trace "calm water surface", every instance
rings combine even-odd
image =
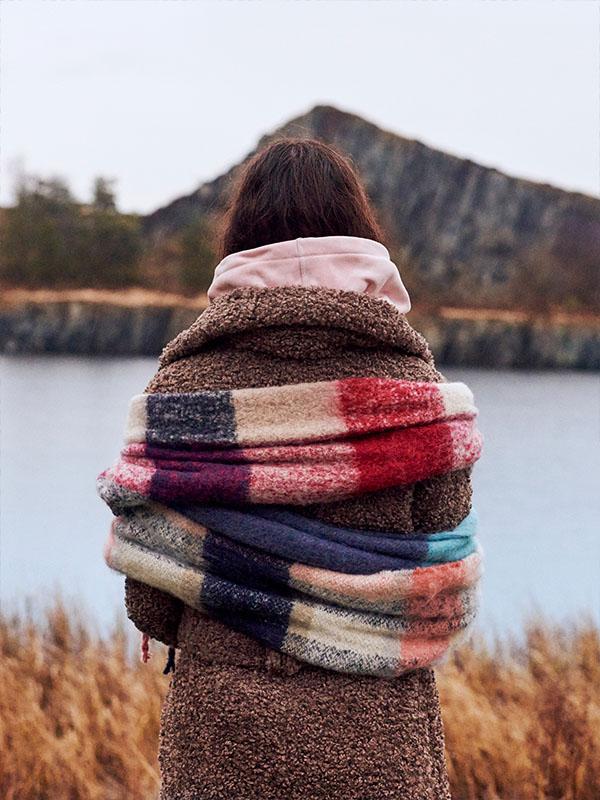
[[[488,631],[518,630],[524,616],[536,607],[554,618],[573,617],[585,611],[600,620],[600,382],[598,375],[577,373],[545,373],[447,369],[448,379],[466,381],[475,393],[485,440],[484,456],[475,469],[475,505],[479,513],[486,568],[480,625]],[[143,389],[156,367],[155,359],[113,359],[39,356],[0,358],[0,599],[6,609],[30,596],[39,601],[57,589],[92,611],[102,625],[122,615],[123,579],[104,566],[102,550],[111,515],[95,493],[95,476],[113,461],[120,446],[128,398]]]

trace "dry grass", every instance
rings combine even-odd
[[[192,297],[176,293],[156,290],[143,287],[130,287],[117,290],[92,288],[54,289],[43,288],[35,289],[23,287],[0,286],[1,301],[2,305],[20,305],[31,303],[43,305],[69,302],[73,303],[106,304],[136,308],[142,306],[154,306],[198,309],[198,313],[207,306],[206,293],[200,293]]]
[[[439,685],[446,731],[447,756],[454,798],[464,800],[596,800],[600,797],[600,629],[591,621],[561,626],[533,620],[527,624],[524,642],[505,641],[488,648],[483,641],[472,642],[470,647],[456,652],[440,673]]]
[[[35,623],[24,616],[0,615],[0,797],[4,800],[150,800],[158,795],[156,756],[161,697],[168,681],[160,673],[158,658],[143,666],[132,654],[131,641],[122,630],[115,630],[105,639],[90,633],[80,616],[58,601],[45,612],[44,623]]]
[[[6,800],[147,800],[156,797],[158,785],[156,759],[160,706],[168,680],[161,675],[162,657],[157,656],[147,665],[140,664],[124,631],[116,629],[105,638],[89,633],[81,617],[57,601],[36,623],[30,615],[0,615],[0,798]],[[490,648],[480,641],[462,649],[440,671],[440,689],[444,711],[449,765],[454,800],[597,800],[600,796],[600,631],[590,621],[578,627],[530,623],[525,643],[505,642]]]

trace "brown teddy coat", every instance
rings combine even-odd
[[[438,694],[432,669],[419,669],[394,679],[346,675],[321,669],[275,651],[200,614],[173,597],[126,578],[127,613],[141,631],[179,649],[177,665],[162,712],[159,757],[162,779],[161,800],[448,800],[450,796],[444,758],[444,742]],[[212,303],[197,320],[164,348],[159,369],[146,388],[146,392],[173,392],[267,386],[359,376],[378,376],[409,380],[441,380],[426,342],[391,304],[356,293],[305,287],[236,290]],[[366,529],[433,532],[454,527],[467,515],[472,501],[469,469],[414,484],[332,503],[302,507],[303,513],[344,526]]]

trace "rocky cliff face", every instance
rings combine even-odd
[[[156,356],[170,339],[193,322],[202,309],[184,305],[134,305],[66,300],[53,302],[23,302],[0,305],[0,353],[10,354],[33,353],[67,353],[81,355],[119,355]],[[600,325],[590,322],[572,321],[556,322],[522,319],[505,319],[500,316],[466,316],[459,313],[433,316],[411,315],[410,322],[427,337],[438,362],[443,365],[458,366],[600,369]]]
[[[351,156],[358,168],[388,236],[387,243],[422,300],[470,307],[537,308],[546,304],[599,311],[600,305],[600,200],[591,197],[508,176],[500,172],[442,152],[381,129],[359,117],[327,106],[319,106],[258,141],[257,149],[281,135],[315,137],[334,144]],[[236,165],[229,172],[148,216],[144,227],[151,241],[162,240],[188,224],[222,209],[240,165]]]
[[[60,301],[56,302],[28,302],[0,306],[0,352],[8,354],[68,353],[78,355],[120,355],[153,356],[159,354],[164,344],[193,322],[201,311],[189,307],[136,305],[130,306],[99,302]]]

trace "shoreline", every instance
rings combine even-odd
[[[170,339],[193,322],[208,303],[204,294],[191,297],[134,287],[122,290],[78,289],[66,290],[26,289],[16,287],[3,289],[0,301],[0,354],[52,354],[156,356]],[[446,366],[600,370],[600,315],[557,312],[544,315],[517,310],[442,307],[434,310],[415,308],[408,316],[410,323],[427,338],[437,362]]]

